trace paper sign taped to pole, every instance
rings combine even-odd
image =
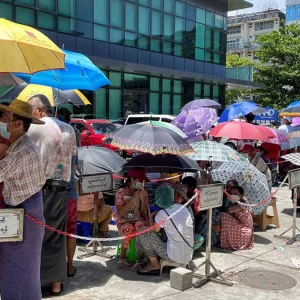
[[[24,214],[24,210],[22,209],[0,209],[0,242],[11,242],[22,241],[23,239],[23,230]]]
[[[210,185],[204,185],[200,186],[201,194],[200,203],[200,207],[197,208],[201,211],[222,206],[223,201],[223,197],[224,185],[222,184],[214,184]]]
[[[300,186],[300,169],[294,169],[296,170],[289,171],[289,188],[292,189],[293,189]]]

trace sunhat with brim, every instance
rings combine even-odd
[[[164,208],[165,209],[171,207],[174,203],[174,191],[172,187],[164,185],[158,187],[155,193],[155,202],[160,208]]]
[[[6,111],[22,117],[30,119],[32,122],[32,124],[42,125],[45,124],[44,122],[39,120],[39,119],[33,117],[32,114],[32,106],[27,102],[17,99],[15,99],[8,106],[0,104],[0,111],[4,112]]]

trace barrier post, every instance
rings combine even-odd
[[[93,233],[93,237],[98,239],[98,227],[99,227],[98,223],[99,203],[99,191],[106,191],[112,189],[113,183],[112,174],[108,173],[103,174],[99,174],[82,176],[80,178],[80,195],[83,195],[93,193],[94,195],[94,212]],[[76,258],[81,259],[97,255],[98,256],[106,258],[112,258],[113,256],[106,253],[114,248],[108,247],[104,248],[99,241],[92,240],[84,247],[79,248],[78,250],[87,254],[80,255]],[[92,249],[89,249],[89,245],[93,245]],[[98,251],[98,247],[100,248]]]
[[[290,190],[293,190],[294,197],[293,198],[293,225],[285,231],[279,235],[276,235],[273,237],[288,240],[286,243],[289,245],[294,243],[296,241],[300,240],[300,235],[298,234],[297,236],[297,231],[300,232],[299,228],[297,226],[297,190],[299,186],[300,188],[300,169],[296,169],[289,172],[289,186]],[[292,237],[290,237],[284,236],[288,231],[292,230]]]
[[[200,187],[201,192],[200,211],[204,210],[208,210],[208,230],[206,242],[206,257],[205,261],[198,266],[193,272],[193,277],[200,279],[192,285],[196,288],[200,287],[206,283],[210,281],[230,286],[234,284],[228,281],[224,278],[219,270],[215,267],[211,261],[211,242],[212,220],[212,209],[218,207],[222,206],[224,185],[222,184],[213,184],[211,185],[206,185]],[[196,274],[195,271],[200,269],[203,266],[205,266],[205,275]],[[214,271],[211,274],[210,269],[212,267]],[[221,278],[219,279],[215,277]]]

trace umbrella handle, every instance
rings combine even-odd
[[[145,180],[143,180],[143,182],[142,191],[144,191]]]

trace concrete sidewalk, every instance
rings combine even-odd
[[[75,278],[70,278],[65,282],[63,295],[58,299],[73,300],[81,299],[92,300],[100,299],[123,300],[132,300],[137,299],[148,300],[152,299],[177,300],[192,299],[221,300],[248,299],[255,300],[300,299],[300,271],[292,262],[291,258],[300,259],[300,241],[289,246],[282,240],[274,238],[274,234],[280,234],[292,225],[292,203],[290,199],[291,192],[285,187],[280,190],[276,196],[278,200],[277,204],[279,215],[280,229],[270,227],[264,232],[255,229],[255,246],[252,250],[230,252],[213,249],[212,261],[217,268],[224,272],[224,276],[234,281],[233,288],[211,282],[198,289],[193,288],[184,292],[170,288],[169,273],[166,269],[162,277],[142,277],[131,271],[123,271],[118,268],[116,259],[111,260],[97,257],[74,261],[78,271]],[[265,290],[252,288],[241,283],[240,276],[246,269],[262,269],[274,272],[278,272],[291,276],[298,282],[294,287],[284,290]],[[193,262],[197,265],[204,261],[205,250],[197,254]],[[280,252],[274,248],[279,245],[284,248],[286,252]],[[262,281],[266,278],[255,278]],[[77,251],[76,256],[81,253]]]

